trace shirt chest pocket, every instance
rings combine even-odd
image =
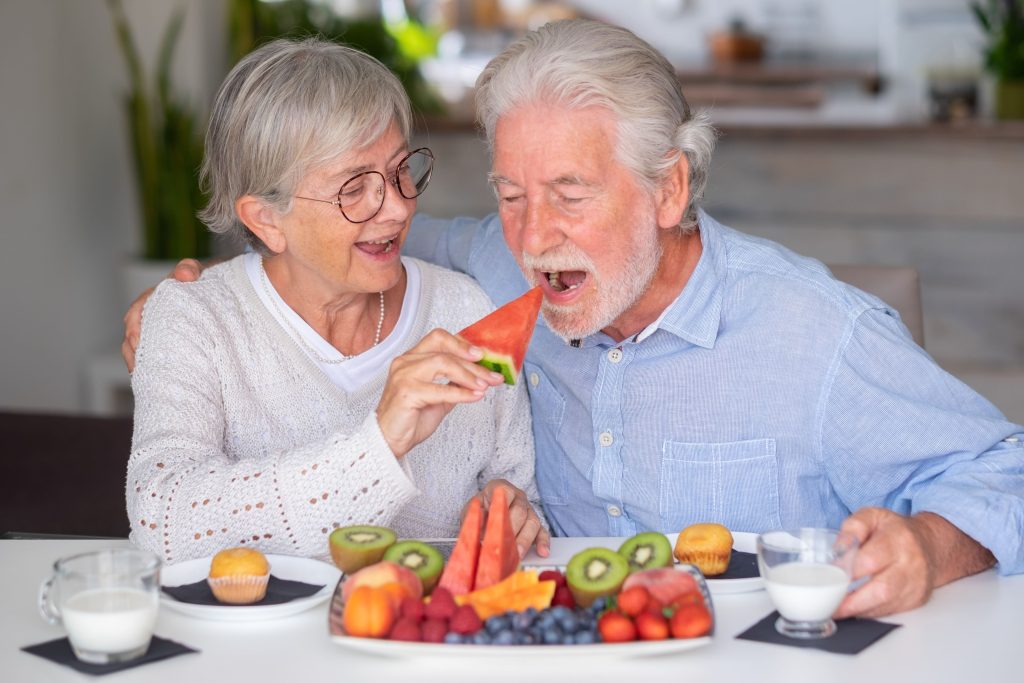
[[[755,531],[781,527],[778,482],[778,468],[775,439],[759,439],[728,443],[686,443],[665,441],[662,455],[659,507],[662,529],[681,529],[696,522],[718,522],[735,531]]]

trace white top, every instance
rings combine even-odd
[[[610,644],[604,656],[573,654],[571,647],[553,647],[551,656],[525,657],[512,646],[504,656],[484,655],[470,659],[439,654],[421,659],[402,658],[400,643],[391,657],[348,651],[329,637],[326,603],[291,617],[250,623],[211,622],[161,607],[155,633],[201,651],[116,673],[110,683],[179,683],[183,681],[244,681],[248,683],[281,683],[307,681],[454,683],[508,683],[594,681],[712,681],[718,683],[793,683],[800,680],[827,683],[903,682],[956,683],[972,682],[999,683],[1021,680],[1019,645],[1024,575],[1001,577],[991,569],[937,589],[926,606],[882,620],[903,625],[855,656],[735,639],[738,635],[774,609],[765,590],[714,597],[715,631],[710,645],[678,654],[650,657],[626,657]],[[0,540],[0,669],[4,681],[82,682],[89,677],[17,649],[65,635],[61,626],[48,625],[36,614],[36,591],[58,557],[127,542],[90,540]],[[562,562],[582,543],[582,539],[553,538],[551,559]],[[527,565],[538,561],[532,554],[524,558]],[[437,646],[441,650],[472,646]]]
[[[327,552],[327,536],[334,527],[355,524],[387,525],[404,537],[448,537],[457,535],[463,505],[488,479],[503,478],[524,489],[540,509],[533,477],[533,445],[527,395],[523,384],[493,388],[478,403],[456,406],[433,435],[397,461],[380,432],[375,413],[391,357],[409,348],[436,326],[456,332],[493,309],[489,299],[470,278],[419,261],[419,305],[401,314],[411,320],[404,339],[377,358],[375,375],[350,392],[337,387],[268,311],[247,275],[244,255],[210,269],[196,283],[162,282],[147,303],[132,383],[136,404],[133,444],[127,472],[127,505],[133,543],[158,552],[167,563],[211,555],[227,546],[254,545],[266,552],[323,557]]]
[[[415,259],[403,258],[402,262],[406,271],[407,283],[399,319],[390,334],[371,349],[338,363],[345,356],[315,330],[284,301],[261,267],[262,256],[254,252],[245,254],[246,273],[257,295],[269,312],[289,335],[301,335],[301,340],[296,339],[303,351],[338,387],[347,392],[359,389],[378,375],[381,365],[386,363],[419,340],[410,338],[419,304],[420,282],[420,271]],[[322,362],[319,357],[335,361],[331,363]],[[317,355],[310,353],[311,348]]]

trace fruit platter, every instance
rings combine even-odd
[[[692,564],[674,564],[666,536],[648,531],[627,540],[618,550],[602,547],[585,548],[571,557],[566,565],[541,569],[521,567],[503,490],[497,489],[487,514],[477,501],[471,502],[449,558],[428,541],[398,540],[390,529],[368,526],[342,527],[331,532],[331,557],[343,572],[327,610],[331,639],[349,649],[392,656],[466,656],[580,654],[638,656],[684,651],[709,644],[714,630],[714,606],[703,574]]]

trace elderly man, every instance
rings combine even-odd
[[[586,20],[552,23],[529,34],[492,60],[478,80],[478,112],[493,153],[491,179],[498,198],[499,215],[480,220],[416,220],[405,252],[472,274],[498,305],[539,283],[545,292],[544,319],[533,336],[524,368],[533,407],[538,483],[551,529],[559,535],[627,536],[648,528],[671,533],[695,521],[717,521],[735,530],[756,532],[779,526],[841,526],[862,541],[855,572],[869,580],[845,600],[837,616],[887,614],[923,605],[935,587],[997,564],[1002,573],[1024,572],[1024,429],[1005,420],[992,405],[942,370],[912,340],[895,312],[878,299],[836,281],[820,263],[720,225],[696,207],[706,180],[715,135],[704,118],[690,113],[671,65],[649,45],[623,29]],[[129,311],[126,356],[130,358],[140,310]]]

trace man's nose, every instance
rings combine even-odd
[[[564,236],[559,226],[557,217],[547,203],[542,201],[532,201],[528,206],[523,224],[522,247],[525,252],[534,255],[540,255],[557,246],[563,241]]]

